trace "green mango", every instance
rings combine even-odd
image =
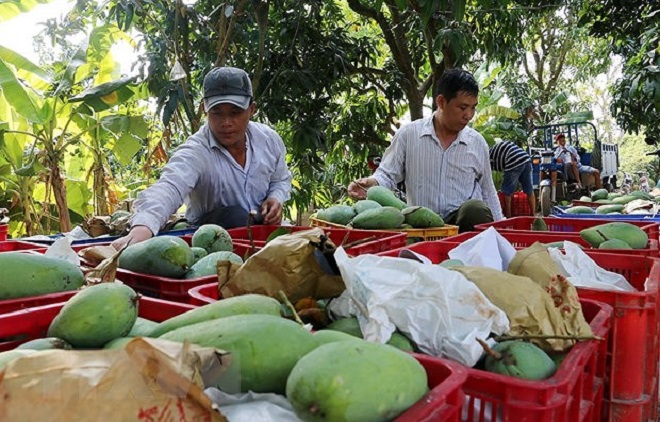
[[[202,258],[191,267],[189,271],[185,275],[184,279],[191,279],[213,275],[217,275],[217,263],[221,261],[229,261],[238,264],[243,264],[243,261],[241,257],[232,252],[226,251],[221,251],[219,252],[213,252]]]
[[[614,238],[615,239],[609,239],[600,243],[598,247],[598,249],[632,249],[632,247],[626,242],[622,240]]]
[[[608,198],[608,193],[607,189],[602,188],[596,190],[591,193],[591,200],[594,201],[606,199]]]
[[[421,228],[440,227],[444,226],[444,221],[442,217],[427,207],[417,206],[411,206],[405,208],[401,211],[405,218],[405,223],[410,225],[415,228]]]
[[[62,259],[51,258],[41,254],[34,254],[18,252],[2,252],[0,258],[0,300],[12,299],[75,290],[81,287],[84,282],[84,277],[80,267]]]
[[[571,207],[566,209],[564,212],[568,214],[593,214],[594,210],[590,207],[586,206],[573,206]]]
[[[193,265],[197,262],[202,258],[208,255],[208,253],[204,248],[198,247],[191,247],[191,250],[193,254]]]
[[[492,349],[495,353],[501,356],[498,358],[490,354],[487,355],[485,361],[485,368],[487,371],[519,378],[530,380],[543,380],[553,375],[556,370],[556,366],[553,360],[540,348],[532,343],[516,340],[504,341],[496,344]]]
[[[134,340],[135,337],[119,337],[117,338],[112,340],[107,343],[103,346],[103,349],[123,349],[125,345],[129,343],[130,341]]]
[[[405,217],[398,208],[387,206],[383,206],[380,208],[375,208],[366,210],[354,217],[351,223],[351,227],[362,229],[396,229],[405,221]]]
[[[353,206],[356,212],[356,214],[360,214],[362,212],[368,210],[366,209],[379,208],[383,205],[381,205],[376,201],[364,199],[366,200],[360,200],[354,203]]]
[[[118,265],[121,268],[136,272],[171,278],[182,278],[193,264],[193,253],[191,249],[183,239],[173,236],[166,235],[153,237],[142,242],[137,243],[130,246],[123,251],[119,258]]]
[[[350,334],[344,333],[345,332],[329,329],[324,329],[318,331],[314,333],[314,337],[320,345],[338,341],[364,341],[359,338]]]
[[[334,330],[362,339],[363,335],[357,317],[349,317],[347,318],[341,318],[327,325],[325,330]],[[395,331],[386,344],[404,351],[414,351],[414,345],[407,337],[400,333]]]
[[[149,333],[148,337],[158,337],[168,332],[182,327],[191,325],[210,320],[231,316],[245,314],[265,314],[275,316],[280,316],[280,303],[275,299],[264,295],[254,294],[246,294],[220,300],[216,302],[201,306],[164,321],[160,323]]]
[[[132,288],[120,283],[113,282],[97,284],[87,287],[68,300],[51,323],[47,332],[48,337],[57,337],[66,341],[76,348],[99,348],[115,338],[126,336],[134,325],[137,318],[138,308],[138,295]]]
[[[328,208],[318,211],[317,216],[318,219],[332,223],[344,225],[348,225],[356,214],[355,210],[352,206],[346,205],[333,205]]]
[[[319,346],[314,336],[299,324],[285,318],[269,315],[248,314],[230,316],[187,326],[166,333],[159,338],[168,340],[193,343],[201,346],[217,348],[231,353],[231,362],[227,371],[221,374],[217,380],[217,387],[228,393],[244,392],[251,391],[265,393],[284,394],[287,378],[291,370],[300,358]]]
[[[371,186],[367,191],[366,195],[366,199],[374,201],[385,207],[387,206],[396,208],[399,210],[403,210],[407,205],[406,203],[397,198],[393,191],[385,187],[381,186]]]
[[[611,222],[581,230],[580,235],[583,239],[590,243],[594,248],[598,248],[602,242],[612,239],[618,239],[624,241],[633,249],[643,249],[647,247],[648,243],[648,235],[639,226],[625,222]]]
[[[540,217],[536,217],[533,221],[531,228],[532,231],[548,231],[548,228],[546,223],[544,219]]]
[[[297,362],[290,374],[286,383],[286,395],[293,407],[297,416],[305,421],[357,421],[364,422],[392,420],[422,398],[428,391],[428,381],[425,369],[414,357],[409,354],[388,346],[362,341],[339,341],[322,345],[308,353]]]
[[[446,259],[441,262],[437,265],[448,268],[455,266],[464,266],[464,264],[462,260],[458,259]]]
[[[59,338],[53,337],[49,337],[45,338],[41,338],[29,341],[18,346],[16,350],[24,349],[29,350],[49,350],[56,349],[71,350],[73,347],[67,342]]]
[[[233,244],[231,236],[225,229],[218,225],[214,224],[204,224],[197,229],[194,233],[191,241],[192,247],[200,247],[206,250],[209,254],[214,252],[225,251],[233,251]]]
[[[127,337],[148,337],[150,333],[154,330],[157,325],[158,327],[158,322],[152,321],[138,316],[133,326],[127,335]]]

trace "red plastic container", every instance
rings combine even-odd
[[[419,354],[413,356],[424,366],[428,377],[429,393],[397,418],[397,422],[439,421],[456,422],[460,421],[460,416],[465,396],[461,388],[467,378],[467,370],[460,365],[449,361]],[[44,337],[50,324],[65,303],[56,303],[39,307],[29,308],[0,316],[0,351],[11,350],[20,344],[33,339]],[[160,322],[195,308],[194,306],[169,302],[147,297],[141,297],[138,308],[139,316],[155,321]]]
[[[192,288],[203,284],[207,284],[215,281],[217,286],[217,276],[213,275],[191,279],[179,279],[164,277],[149,274],[139,273],[119,268],[117,272],[116,278],[128,285],[140,293],[148,296],[181,303],[189,303],[189,298],[188,291]],[[250,247],[246,245],[234,244],[234,252],[243,258],[249,255],[250,251]]]
[[[468,421],[499,420],[505,421],[558,422],[597,421],[601,420],[607,341],[590,340],[580,342],[573,346],[555,374],[550,378],[540,381],[529,381],[472,368],[468,368],[468,378],[463,386],[466,397],[463,414]],[[581,299],[583,313],[595,335],[606,339],[609,331],[613,308],[603,303]]]
[[[657,420],[658,386],[660,349],[660,302],[658,298],[660,286],[660,259],[646,256],[586,251],[586,253],[602,268],[623,275],[639,292],[620,292],[581,288],[577,289],[580,298],[598,301],[609,305],[614,309],[607,351],[607,365],[604,416],[617,421],[638,421]],[[429,258],[434,264],[448,258],[448,252],[457,245],[443,241],[415,243],[406,248]],[[402,249],[380,253],[381,256],[397,256]]]
[[[376,253],[402,247],[406,245],[406,234],[403,232],[381,231],[375,230],[354,230],[334,228],[324,228],[324,232],[336,246],[345,245],[350,245],[345,247],[347,254],[355,256],[370,253]],[[309,230],[313,227],[299,226],[257,225],[251,227],[252,237],[257,246],[263,246],[268,237],[272,232],[281,227],[284,227],[294,232]],[[241,227],[228,230],[229,233],[234,241],[245,244],[249,244],[249,240],[247,227]]]
[[[10,350],[27,341],[45,337],[50,324],[63,306],[65,302],[60,302],[47,305],[19,310],[8,314],[0,315],[0,351]],[[149,320],[160,322],[180,314],[196,307],[186,304],[180,304],[147,297],[140,297],[138,308],[138,315]]]
[[[44,245],[36,243],[25,241],[14,240],[2,241],[0,239],[0,253],[4,252],[27,251],[34,251],[45,252],[46,249]]]
[[[515,191],[512,196],[511,207],[511,211],[512,217],[521,216],[529,216],[533,215],[530,208],[526,193],[519,191]],[[498,196],[503,212],[505,208],[504,199],[504,194],[500,191],[498,191]]]
[[[544,232],[510,231],[497,229],[497,231],[517,249],[524,249],[536,242],[549,243],[563,241],[570,241],[580,245],[587,251],[597,253],[618,253],[636,255],[660,257],[660,251],[658,239],[650,239],[646,249],[600,249],[594,248],[577,233]],[[475,231],[463,233],[440,240],[441,242],[452,243],[455,247],[465,241],[470,239],[483,232]]]
[[[0,241],[5,241],[7,238],[8,229],[8,225],[6,224],[0,224]]]
[[[575,218],[543,217],[546,223],[550,232],[567,232],[578,233],[583,229],[603,224],[614,221],[626,222],[637,226],[643,229],[648,235],[650,239],[658,240],[660,229],[660,225],[656,222],[650,222],[641,220],[608,220],[604,218]],[[476,225],[474,230],[482,231],[492,226],[499,231],[507,230],[524,231],[537,234],[540,232],[530,230],[535,217],[531,216],[520,216],[504,220]]]
[[[188,291],[189,299],[189,304],[200,306],[215,302],[219,300],[218,282],[217,281],[210,283],[196,286],[192,288]]]
[[[461,410],[463,406],[465,397],[462,387],[468,376],[467,370],[462,365],[446,360],[420,354],[414,354],[415,357],[426,369],[430,391],[427,395],[395,419],[396,422],[429,422],[433,421],[456,422],[461,421]]]
[[[75,291],[67,291],[65,292],[61,292],[13,299],[1,300],[0,303],[0,315],[27,308],[42,306],[54,303],[59,303],[67,300],[77,292]]]

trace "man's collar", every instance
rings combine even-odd
[[[433,138],[437,139],[437,136],[435,132],[434,123],[434,119],[437,111],[430,116],[425,118],[420,131],[420,138],[426,136],[430,136]],[[453,142],[458,142],[463,144],[467,144],[467,140],[466,140],[464,135],[465,129],[460,130],[455,141]]]

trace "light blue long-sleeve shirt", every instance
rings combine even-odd
[[[194,224],[206,213],[223,206],[240,206],[247,211],[259,211],[262,202],[268,198],[274,198],[282,204],[290,198],[291,184],[291,174],[285,162],[286,153],[284,144],[277,132],[265,125],[250,121],[247,128],[247,155],[245,167],[241,167],[224,147],[217,143],[207,123],[186,140],[173,154],[164,168],[160,179],[154,184],[140,193],[134,204],[136,211],[132,221],[132,226],[142,225],[148,227],[155,235],[182,204],[186,203],[186,218]]]

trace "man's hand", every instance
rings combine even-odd
[[[135,244],[153,237],[153,234],[150,229],[145,226],[134,226],[126,236],[117,239],[110,244],[117,250],[121,250],[125,245],[130,244]]]
[[[270,225],[276,224],[280,224],[282,219],[282,205],[277,199],[273,198],[267,198],[261,205],[261,214],[263,218],[263,224]]]
[[[366,199],[366,193],[369,187],[376,186],[378,185],[378,181],[372,177],[363,178],[352,181],[348,186],[347,191],[350,197],[354,199]]]

